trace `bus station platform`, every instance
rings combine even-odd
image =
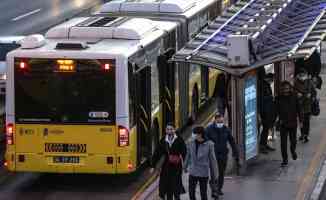
[[[291,160],[289,151],[289,163],[287,167],[281,167],[282,158],[281,157],[279,132],[275,132],[274,140],[270,141],[270,145],[276,148],[276,151],[265,154],[260,154],[257,159],[248,166],[245,174],[240,176],[230,173],[226,177],[223,191],[224,195],[219,199],[232,200],[240,199],[243,200],[273,200],[277,199],[282,200],[296,200],[317,199],[318,195],[314,194],[314,198],[311,197],[318,179],[318,177],[326,156],[326,129],[325,125],[326,117],[326,90],[324,85],[322,91],[318,90],[318,95],[320,99],[320,105],[321,111],[320,115],[311,119],[310,141],[304,144],[298,140],[297,147],[298,160]],[[159,199],[158,194],[158,178],[143,194],[140,199],[153,200]],[[187,192],[188,190],[188,174],[183,174],[183,182]],[[188,192],[180,197],[183,200],[189,199]],[[322,77],[325,84],[326,78],[325,69],[323,68]],[[200,199],[199,186],[197,188],[197,199]],[[228,165],[231,165],[232,161],[230,157]],[[298,130],[297,135],[300,136],[300,130]],[[212,199],[210,194],[209,190],[209,199]]]

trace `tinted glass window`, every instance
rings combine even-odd
[[[62,67],[57,60],[41,59],[15,59],[15,113],[17,122],[31,123],[35,122],[56,123],[113,123],[115,120],[115,66],[113,60],[67,60],[70,62],[61,61]],[[21,68],[22,62],[25,67]]]

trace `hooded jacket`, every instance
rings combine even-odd
[[[217,161],[214,152],[214,143],[211,141],[205,140],[207,141],[205,141],[199,145],[197,151],[196,150],[196,143],[194,139],[187,145],[187,153],[186,158],[184,164],[184,169],[188,169],[189,167],[189,174],[193,176],[200,177],[209,177],[209,172],[211,175],[212,180],[216,180],[218,168],[217,167]]]

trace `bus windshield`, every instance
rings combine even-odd
[[[96,123],[111,124],[115,122],[115,64],[113,60],[80,60],[46,59],[35,59],[15,58],[15,114],[16,122],[21,123],[88,123]]]

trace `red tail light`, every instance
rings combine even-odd
[[[21,61],[19,65],[20,69],[26,69],[27,67],[27,62],[23,61]]]
[[[121,147],[129,146],[129,132],[125,127],[119,126],[118,129],[118,145]]]
[[[111,67],[109,63],[107,63],[103,65],[103,67],[105,71],[109,71]]]
[[[8,145],[13,145],[14,143],[13,139],[14,133],[14,128],[13,124],[9,123],[11,124],[7,124],[6,127],[6,141]]]

